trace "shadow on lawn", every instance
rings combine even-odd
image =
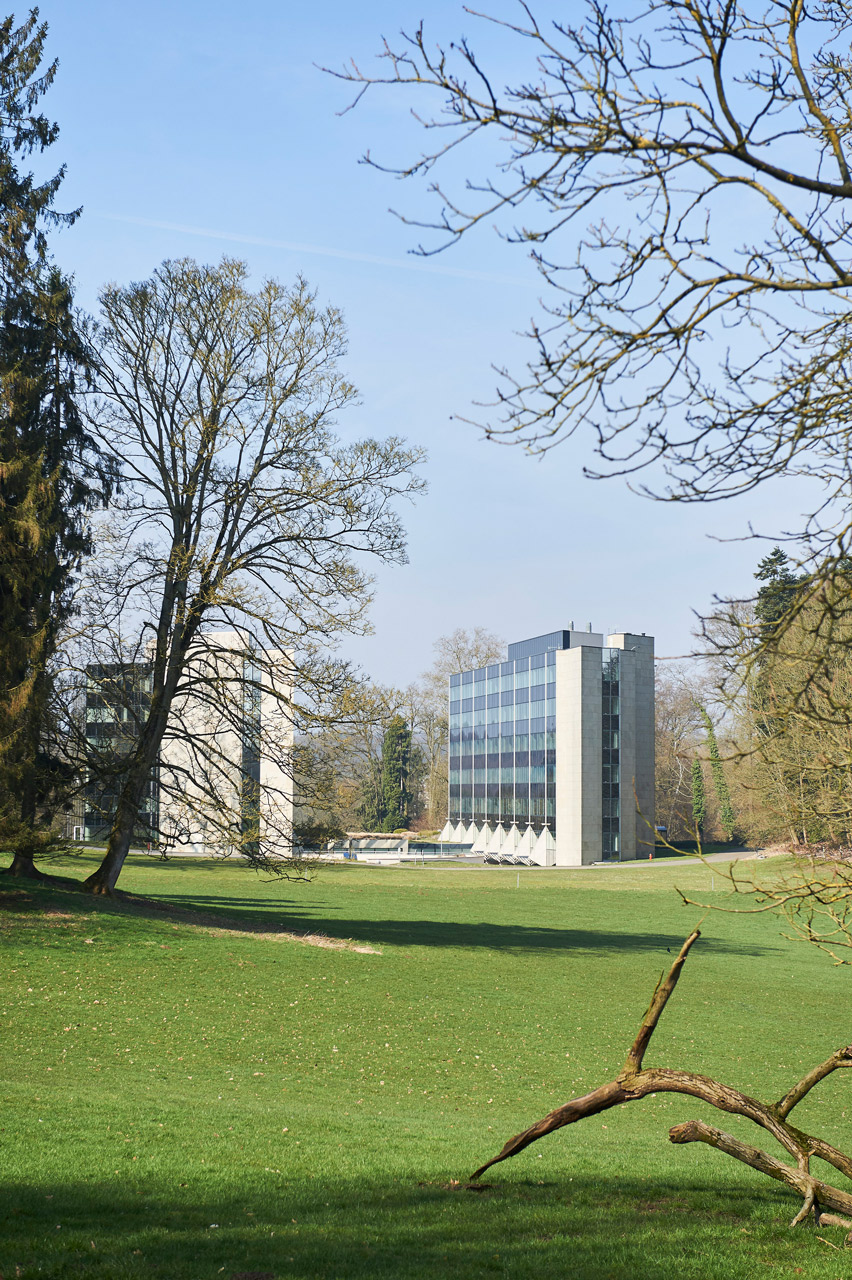
[[[109,914],[122,917],[226,929],[247,935],[283,933],[322,935],[339,940],[399,947],[428,947],[533,952],[573,951],[678,953],[683,941],[682,934],[582,928],[563,929],[532,925],[450,920],[333,918],[328,903],[286,900],[260,906],[256,899],[200,895],[163,894],[154,899],[128,895],[118,899],[94,898],[86,895],[30,884],[0,894],[0,911],[36,922],[45,915]],[[763,955],[781,950],[775,946],[705,937],[697,944],[718,954]]]
[[[278,1177],[250,1175],[238,1188],[219,1174],[167,1189],[149,1176],[0,1190],[0,1208],[5,1225],[0,1255],[2,1274],[23,1278],[75,1275],[95,1280],[134,1279],[202,1280],[206,1277],[313,1278],[420,1280],[425,1276],[538,1278],[571,1276],[589,1280],[671,1280],[674,1276],[717,1280],[754,1274],[755,1247],[772,1249],[774,1266],[806,1259],[818,1247],[807,1229],[791,1234],[786,1225],[795,1202],[772,1188],[675,1183],[665,1178],[596,1181],[589,1177],[502,1180],[478,1194],[444,1183],[356,1181],[317,1178],[308,1189]]]
[[[607,951],[678,952],[684,940],[680,934],[594,929],[561,929],[515,923],[507,924],[451,920],[439,921],[427,919],[367,919],[332,917],[326,904],[319,902],[309,911],[288,910],[289,903],[282,903],[281,908],[259,907],[256,900],[213,896],[168,894],[161,897],[160,902],[172,904],[183,912],[198,911],[207,921],[214,919],[224,927],[247,933],[272,932],[319,933],[334,938],[381,945],[528,951]],[[716,952],[743,955],[767,954],[779,948],[705,937],[699,944]],[[238,916],[229,915],[227,909],[240,908]]]

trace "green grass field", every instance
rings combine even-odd
[[[787,1191],[704,1146],[673,1147],[666,1138],[671,1124],[702,1116],[781,1155],[755,1128],[684,1098],[659,1095],[564,1129],[489,1172],[483,1191],[465,1190],[466,1177],[510,1136],[560,1103],[614,1076],[622,1063],[656,981],[699,916],[676,897],[675,884],[710,894],[708,869],[672,864],[578,872],[521,872],[497,869],[329,867],[310,884],[269,883],[229,864],[130,860],[120,886],[173,909],[95,902],[78,894],[2,881],[2,1084],[0,1277],[195,1280],[238,1277],[510,1277],[514,1280],[734,1280],[767,1275],[848,1280],[852,1265],[842,1229],[787,1228],[800,1202]],[[786,941],[777,919],[711,914],[652,1043],[646,1062],[703,1070],[762,1097],[779,1096],[804,1070],[850,1040],[850,973],[803,944]],[[852,1073],[837,1072],[797,1110],[798,1124],[852,1150]],[[313,933],[364,947],[336,949],[284,939],[281,932]],[[82,875],[91,864],[75,858],[71,874]]]

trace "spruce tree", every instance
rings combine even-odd
[[[410,778],[412,739],[412,733],[402,716],[396,715],[390,719],[383,739],[381,782],[381,830],[390,832],[408,826],[411,804]]]
[[[703,832],[706,821],[706,795],[702,765],[700,760],[696,756],[692,764],[692,810],[693,822],[698,840],[702,840]]]
[[[20,158],[51,145],[59,128],[34,109],[54,78],[56,63],[40,71],[47,28],[34,9],[17,29],[11,16],[0,24],[0,843],[15,854],[11,872],[35,875],[33,857],[47,842],[38,821],[64,767],[49,758],[44,748],[51,665],[75,567],[88,549],[87,512],[106,495],[110,479],[82,422],[77,402],[78,380],[89,370],[85,345],[76,328],[70,286],[47,258],[46,228],[73,222],[79,212],[59,214],[51,206],[65,170],[40,183],[17,167]]]
[[[789,557],[776,545],[772,551],[760,561],[754,576],[762,584],[758,591],[755,606],[755,616],[758,623],[758,635],[764,645],[775,637],[779,626],[795,603],[796,594],[805,581],[804,576],[798,576],[791,570]]]

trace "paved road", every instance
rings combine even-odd
[[[604,862],[592,864],[596,869],[627,867],[633,868],[644,867],[659,867],[691,865],[699,865],[703,862],[712,863],[726,863],[766,858],[777,855],[763,853],[761,849],[741,849],[726,850],[704,855],[703,859],[696,857],[666,857],[650,859],[625,860],[624,862]]]

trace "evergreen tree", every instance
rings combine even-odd
[[[719,807],[720,822],[727,840],[732,841],[735,823],[729,788],[720,756],[714,726],[705,708],[699,709],[705,725],[712,777]]]
[[[383,741],[381,775],[381,817],[380,829],[388,832],[407,827],[410,816],[412,797],[410,787],[410,778],[412,759],[412,733],[402,716],[396,715],[390,719]]]
[[[366,830],[375,832],[382,829],[382,824],[384,820],[384,811],[382,795],[382,774],[381,761],[370,761],[361,782],[360,789],[360,800],[357,808],[357,812],[361,819]]]
[[[44,732],[50,688],[50,669],[75,567],[88,549],[87,514],[109,489],[108,469],[101,465],[94,443],[83,427],[77,402],[77,381],[89,369],[85,345],[75,326],[71,286],[47,260],[46,227],[74,221],[79,211],[62,215],[51,208],[64,171],[41,183],[18,169],[18,158],[51,145],[59,129],[33,110],[55,76],[56,62],[40,73],[46,29],[35,9],[17,29],[11,16],[0,24],[0,831],[3,846],[14,851],[13,873],[36,874],[32,857],[46,843],[37,821],[62,769],[44,753]]]
[[[693,759],[692,770],[692,810],[693,822],[699,841],[702,837],[706,819],[706,795],[702,765],[700,761],[697,757]]]
[[[779,624],[785,619],[793,605],[798,591],[806,579],[792,572],[789,557],[777,546],[760,561],[754,577],[763,584],[758,590],[755,607],[755,615],[759,628],[758,632],[761,642],[766,643],[776,635]]]

